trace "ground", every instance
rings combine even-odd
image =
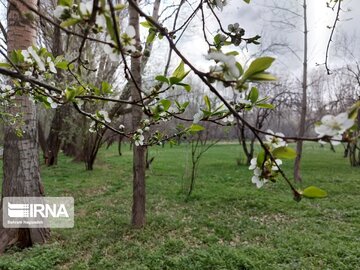
[[[127,147],[122,157],[117,156],[117,146],[101,150],[93,172],[85,171],[83,164],[73,164],[69,158],[61,156],[58,167],[42,168],[42,176],[48,196],[73,196],[75,200],[75,227],[71,229],[53,229],[51,241],[47,244],[22,251],[11,249],[0,260],[0,269],[38,270],[61,269],[200,269],[351,269],[360,269],[360,168],[351,168],[342,155],[342,148],[337,148],[336,154],[316,144],[306,144],[303,165],[303,187],[315,185],[328,191],[328,198],[317,200],[303,200],[298,203],[293,200],[288,186],[281,180],[277,183],[271,183],[258,190],[251,182],[251,173],[246,166],[238,166],[236,160],[240,155],[240,147],[235,144],[216,145],[206,153],[201,161],[194,192],[190,200],[184,201],[184,189],[187,184],[190,154],[186,145],[152,149],[149,156],[156,156],[151,168],[147,173],[147,226],[141,230],[134,230],[129,227],[131,204],[131,152]],[[292,162],[285,162],[286,171],[291,175]]]

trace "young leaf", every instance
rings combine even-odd
[[[246,71],[243,76],[243,80],[245,80],[254,75],[255,74],[265,71],[268,67],[269,68],[275,59],[271,57],[261,57],[256,59],[250,64],[250,65],[248,69]]]
[[[171,104],[171,101],[166,99],[161,100],[160,102],[163,106],[164,107],[164,111],[166,111],[170,108]]]
[[[259,94],[258,89],[256,87],[252,87],[249,94],[247,99],[251,101],[252,104],[253,102],[253,104],[258,100]]]
[[[204,97],[204,99],[205,103],[209,111],[211,111],[211,103],[209,98],[206,94]]]
[[[55,66],[60,69],[66,70],[68,67],[68,62],[66,61],[63,61],[56,63]]]
[[[284,147],[279,147],[275,149],[274,149],[272,153],[275,158],[284,159],[294,159],[296,156],[296,151],[291,148],[283,146]]]
[[[181,80],[179,81],[181,81],[188,75],[190,71],[185,72],[185,66],[183,61],[181,61],[181,62],[177,68],[175,70],[172,75],[172,77],[175,77]]]
[[[314,186],[309,186],[302,191],[302,195],[305,197],[310,198],[324,198],[328,195],[326,191]]]
[[[60,26],[65,28],[68,27],[69,27],[76,24],[80,22],[82,20],[75,18],[70,18],[66,20],[61,23]]]
[[[114,10],[116,11],[120,11],[124,9],[125,7],[126,9],[126,5],[124,4],[117,4],[114,6]]]
[[[248,78],[254,81],[276,81],[277,79],[277,78],[269,73],[263,72],[259,73],[258,73],[251,76]]]
[[[66,6],[71,7],[73,4],[73,0],[59,0],[58,3],[58,5],[62,6]]]
[[[197,124],[193,124],[189,127],[189,131],[192,132],[197,132],[201,131],[205,129],[203,126]]]
[[[107,93],[111,93],[111,89],[112,87],[108,82],[104,81],[103,80],[101,87],[102,93],[109,94]]]
[[[150,28],[153,26],[147,21],[143,21],[145,22],[142,22],[139,24],[146,28]]]
[[[107,31],[113,41],[117,40],[116,39],[115,31],[112,19],[110,17],[106,15],[105,17],[106,23]]]
[[[181,83],[177,83],[177,85],[179,85],[183,87],[187,92],[190,92],[191,90],[191,86],[189,84]]]
[[[180,83],[181,79],[176,77],[170,77],[170,79],[169,80],[171,85],[177,84]]]
[[[265,160],[266,156],[266,154],[264,150],[263,150],[258,154],[257,159],[257,165],[258,167],[262,167],[263,164]]]
[[[162,82],[169,84],[169,80],[164,76],[163,75],[159,75],[155,77],[156,80]]]
[[[5,68],[9,69],[12,68],[12,65],[8,63],[2,62],[1,61],[0,66],[1,68]]]
[[[146,42],[147,44],[151,44],[154,40],[156,37],[156,32],[154,31],[149,31],[149,33],[147,37]]]
[[[273,104],[259,103],[255,105],[257,106],[255,107],[266,109],[274,109],[275,107]]]
[[[72,101],[76,95],[76,91],[72,88],[67,88],[65,92],[65,97],[67,101]]]

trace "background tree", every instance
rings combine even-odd
[[[21,114],[24,123],[17,123],[13,126],[9,125],[5,127],[3,167],[4,177],[2,187],[2,198],[7,197],[40,197],[45,195],[43,186],[41,182],[39,167],[38,142],[36,108],[34,104],[26,94],[15,98],[15,105],[8,108],[8,112],[14,115]],[[37,21],[34,14],[18,1],[11,1],[8,7],[8,16],[7,47],[9,54],[16,49],[26,49],[31,46],[36,42],[37,28]],[[26,247],[46,242],[49,235],[49,230],[44,228],[5,229],[0,227],[0,253],[2,253],[9,243],[15,244],[21,247]],[[31,0],[27,2],[34,8],[37,8],[37,0]],[[20,128],[23,131],[21,137],[17,131]],[[0,226],[2,226],[2,212],[0,218]]]

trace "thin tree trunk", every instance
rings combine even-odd
[[[146,211],[145,208],[146,195],[145,186],[145,166],[146,168],[145,159],[146,147],[133,145],[133,195],[132,218],[132,226],[136,228],[140,228],[144,226],[146,221],[145,216]],[[141,58],[137,57],[131,57],[131,70],[134,81],[130,80],[130,86],[132,98],[133,100],[137,100],[141,99],[141,94],[140,90],[142,85],[141,68]],[[135,28],[136,34],[136,45],[138,49],[140,44],[139,27],[139,16],[135,9],[130,4],[129,9],[129,24]],[[142,118],[142,109],[138,106],[132,106],[132,125],[135,130],[138,127]],[[137,0],[135,4],[139,4]]]
[[[39,167],[39,156],[37,127],[36,110],[34,103],[26,96],[17,96],[15,101],[18,106],[11,106],[8,110],[11,114],[19,113],[23,115],[24,124],[22,128],[24,132],[22,137],[18,137],[14,126],[6,126],[5,129],[3,173],[4,177],[2,187],[2,197],[11,197],[18,196],[35,197],[44,196],[44,189],[41,182]],[[30,11],[23,5],[16,1],[17,7],[9,3],[8,16],[8,50],[9,52],[15,49],[24,49],[36,43],[36,21],[30,21],[31,16],[24,16]],[[0,210],[0,253],[4,252],[5,248],[9,245],[15,244],[22,248],[38,244],[45,243],[50,234],[49,230],[44,228],[18,229],[6,229],[2,227],[2,210]],[[27,2],[35,8],[37,7],[37,0],[29,0]]]
[[[47,144],[45,158],[46,156],[46,164],[49,166],[57,165],[58,155],[60,149],[61,143],[61,139],[60,134],[63,127],[64,115],[69,108],[64,107],[70,105],[66,105],[60,107],[55,110],[55,114],[51,124],[50,130],[46,145]],[[63,54],[62,44],[62,40],[60,28],[54,25],[54,37],[53,41],[52,52],[55,57]],[[61,80],[63,76],[60,69],[55,77],[59,80]]]
[[[308,42],[308,38],[307,15],[307,4],[305,0],[303,2],[303,10],[304,14],[303,18],[304,24],[304,45],[303,66],[303,70],[302,91],[301,112],[299,125],[299,129],[298,136],[302,138],[305,134],[305,129],[307,109],[307,87],[308,89],[307,80],[307,76]],[[303,148],[303,142],[298,140],[296,147],[297,156],[296,157],[294,167],[294,180],[300,182],[301,182],[301,160]]]

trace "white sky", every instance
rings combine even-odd
[[[217,11],[217,13],[222,20],[226,28],[228,24],[238,22],[246,31],[246,36],[249,37],[258,34],[263,37],[261,41],[265,48],[274,40],[286,42],[302,57],[303,39],[302,28],[303,30],[303,22],[301,18],[296,19],[292,18],[289,22],[296,25],[296,29],[291,27],[286,27],[289,29],[279,29],[268,21],[281,20],[285,17],[284,13],[273,14],[270,9],[264,6],[273,6],[273,0],[252,0],[250,4],[246,4],[241,0],[230,0],[228,5],[224,8],[223,12]],[[326,0],[308,0],[309,58],[309,68],[316,68],[318,64],[324,63],[326,46],[331,32],[327,27],[333,24],[336,13],[330,9],[326,7]],[[343,2],[343,10],[347,12],[341,12],[341,21],[337,24],[336,33],[344,32],[348,35],[356,35],[360,37],[360,31],[358,25],[360,25],[360,0],[347,0]],[[207,50],[206,44],[202,41],[203,39],[200,26],[198,22],[192,25],[193,30],[181,44],[182,51],[191,59],[196,59],[197,65],[205,68],[208,64],[203,58],[199,59],[199,55],[205,55]],[[302,63],[286,50],[273,54],[267,53],[278,58],[274,67],[277,70],[289,70],[298,75]],[[275,1],[282,7],[284,7],[281,3],[291,4],[298,7],[298,12],[302,14],[303,10],[301,6],[303,0],[289,1],[281,0],[283,1]],[[259,50],[259,46],[249,45],[247,48],[242,50],[245,56],[254,53]],[[216,34],[213,27],[217,24],[211,19],[207,21],[210,29]],[[330,59],[330,64],[336,65],[337,59],[333,55]],[[333,50],[335,45],[333,42],[332,46]]]

